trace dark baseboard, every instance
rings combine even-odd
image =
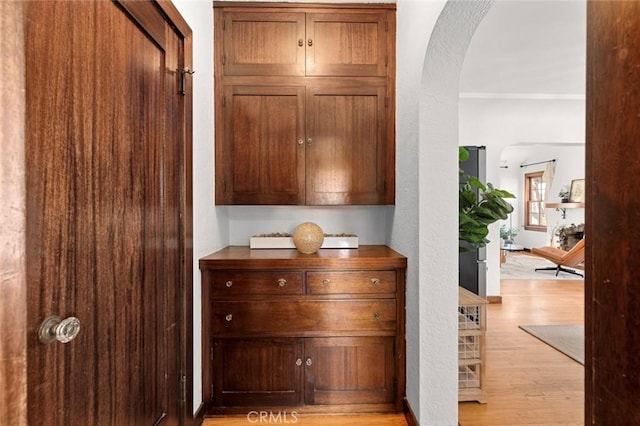
[[[408,426],[419,426],[419,424],[406,398],[403,401],[403,408],[404,416]]]
[[[203,423],[204,419],[204,403],[201,403],[193,417],[193,425],[200,425]]]

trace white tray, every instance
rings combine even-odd
[[[292,237],[250,237],[250,249],[286,249],[295,248]],[[359,240],[357,236],[355,237],[325,237],[321,248],[358,248],[359,244]]]

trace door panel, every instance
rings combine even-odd
[[[636,111],[640,108],[640,51],[637,44],[640,39],[640,2],[595,1],[587,3],[586,176],[586,211],[585,340],[585,424],[608,425],[640,425],[638,398],[640,390],[640,372],[638,368],[640,348],[640,331],[637,310],[640,300],[640,252],[638,248],[639,223],[636,216],[640,206],[637,184],[633,178],[640,170],[638,158],[638,136],[640,128]]]
[[[284,87],[228,86],[225,91],[225,135],[221,140],[225,168],[222,172],[227,174],[220,196],[227,199],[234,204],[304,204],[304,147],[301,143],[304,139],[304,87]]]
[[[388,17],[387,12],[369,13],[348,13],[307,13],[306,18],[307,49],[306,54],[306,74],[316,76],[385,76],[387,72]]]
[[[275,339],[216,339],[213,343],[213,363],[215,373],[213,379],[212,400],[216,406],[294,406],[302,404],[303,356],[303,339],[273,338]]]
[[[224,41],[224,75],[263,75],[267,76],[280,75],[292,76],[305,74],[305,13],[279,12],[261,12],[253,13],[239,12],[229,12],[219,14],[222,19],[219,23],[222,29]]]
[[[313,87],[308,90],[307,103],[307,136],[313,142],[307,146],[306,155],[307,172],[306,187],[306,205],[383,204],[387,198],[386,186],[387,154],[386,123],[385,92],[383,87],[367,86],[356,87]]]
[[[30,424],[66,425],[151,424],[166,417],[177,425],[178,399],[179,338],[176,324],[182,276],[183,233],[184,193],[182,146],[184,139],[177,112],[182,104],[177,92],[178,64],[182,62],[181,41],[152,2],[137,4],[132,13],[145,15],[145,21],[140,22],[114,2],[26,2],[25,7],[26,72],[27,232],[28,330],[28,413]],[[41,320],[51,315],[78,317],[82,328],[74,342],[42,345],[35,336]]]
[[[395,395],[394,380],[395,374],[394,345],[395,337],[333,337],[307,339],[305,345],[306,368],[305,373],[305,403],[310,404],[360,404],[392,402]]]

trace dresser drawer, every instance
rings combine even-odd
[[[232,302],[212,302],[212,334],[216,336],[240,333],[275,333],[291,336],[315,335],[313,333],[356,331],[385,331],[396,332],[396,301],[392,299],[363,299],[361,300],[302,301]]]
[[[311,294],[365,294],[396,293],[396,275],[395,271],[316,271],[307,273],[307,291]]]
[[[303,276],[302,272],[296,272],[286,271],[282,272],[276,271],[221,271],[215,273],[212,284],[212,295],[215,297],[229,297],[237,295],[288,295],[303,294]]]

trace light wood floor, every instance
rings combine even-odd
[[[487,359],[486,384],[488,399],[486,404],[467,402],[459,404],[459,421],[462,426],[571,425],[583,425],[583,415],[584,369],[580,364],[519,329],[517,325],[579,324],[584,322],[583,281],[548,281],[502,280],[503,303],[488,305],[488,329],[486,335],[486,355]],[[320,416],[306,416],[298,415],[294,424],[308,426],[406,426],[403,415]],[[234,426],[259,424],[255,419],[251,422],[244,416],[205,419],[204,426]]]
[[[459,421],[462,426],[567,425],[584,425],[584,369],[582,365],[519,329],[519,325],[584,324],[584,281],[551,281],[501,280],[502,304],[492,304],[488,306],[487,342],[486,351],[487,365],[486,374],[487,404],[468,402],[459,404]]]

